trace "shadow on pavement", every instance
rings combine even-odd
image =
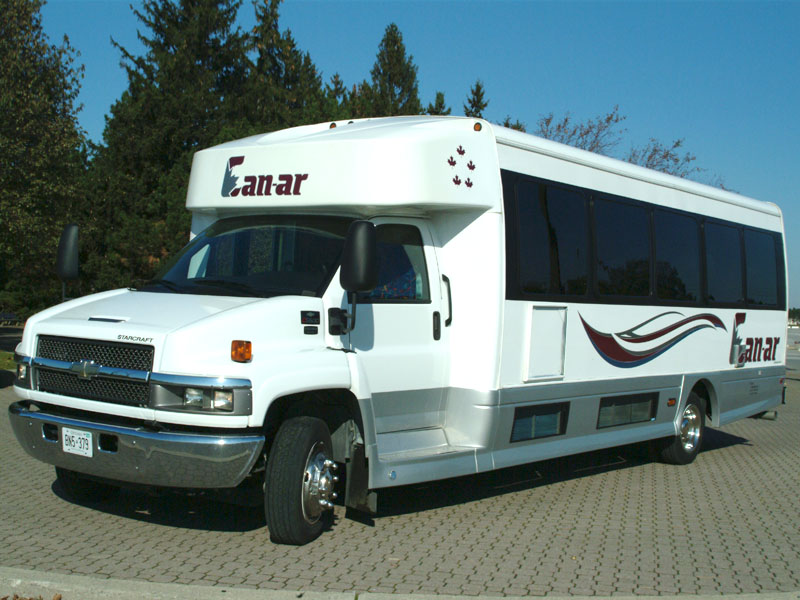
[[[161,525],[209,531],[245,532],[263,528],[266,524],[263,509],[227,503],[214,498],[209,498],[201,493],[167,492],[151,494],[136,490],[122,489],[119,494],[107,500],[95,502],[78,502],[69,497],[56,479],[50,488],[55,495],[67,502],[81,506],[86,506],[114,516]]]
[[[9,387],[13,384],[14,380],[14,374],[12,371],[8,371],[0,368],[0,389],[4,388]]]
[[[634,467],[658,461],[658,450],[655,442],[625,446],[570,456],[474,475],[423,484],[387,489],[379,492],[378,513],[375,518],[379,518],[429,510],[486,499],[507,493],[534,489],[538,487],[581,478],[587,476]],[[707,452],[736,445],[750,445],[749,440],[714,429],[706,428],[702,452]]]
[[[414,485],[379,490],[378,514],[372,516],[348,509],[345,517],[370,525],[381,518],[443,508],[584,477],[644,465],[658,460],[656,443],[642,443],[565,457],[474,475]],[[112,500],[96,502],[76,502],[67,496],[56,479],[51,487],[54,494],[67,501],[117,516],[167,526],[210,531],[241,532],[252,531],[266,526],[263,508],[252,503],[259,490],[238,491],[223,497],[217,492],[188,492],[164,490],[150,493],[136,489],[124,489]],[[750,445],[749,440],[707,427],[703,444],[703,453],[736,445]]]

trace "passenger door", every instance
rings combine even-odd
[[[357,313],[357,325],[350,335],[350,348],[356,352],[365,371],[373,397],[373,407],[377,433],[436,427],[443,426],[443,388],[446,371],[446,331],[441,306],[441,281],[433,241],[425,221],[388,219],[375,219],[380,267],[378,286],[370,293],[360,295]]]

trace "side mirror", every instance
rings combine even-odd
[[[349,293],[372,291],[377,284],[378,278],[377,239],[374,224],[368,221],[355,221],[350,225],[344,245],[340,275],[341,287]]]
[[[59,278],[62,282],[62,301],[66,300],[66,281],[78,279],[79,275],[78,233],[78,225],[74,224],[69,224],[64,227],[59,241],[56,264],[56,271]]]
[[[371,291],[377,286],[378,276],[377,238],[374,224],[368,221],[359,220],[352,223],[349,227],[343,250],[340,274],[340,284],[347,293],[351,309],[349,313],[337,308],[329,308],[329,330],[332,335],[343,335],[355,329],[356,317],[357,293]]]

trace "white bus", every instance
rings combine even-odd
[[[663,458],[673,463],[691,463],[700,449],[705,423],[717,426],[775,408],[783,400],[787,287],[781,211],[775,206],[468,118],[404,117],[305,126],[224,144],[195,154],[186,203],[193,216],[191,241],[152,282],[141,288],[110,291],[66,302],[29,318],[17,353],[16,402],[9,409],[15,434],[29,455],[54,465],[62,488],[75,496],[104,495],[127,483],[184,488],[229,488],[254,482],[261,489],[271,539],[296,545],[315,539],[330,521],[335,500],[362,510],[376,510],[376,490],[475,473],[645,440],[663,440]],[[65,243],[62,264],[75,248]]]

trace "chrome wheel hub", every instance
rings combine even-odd
[[[328,458],[324,442],[317,442],[312,448],[308,456],[303,474],[302,491],[302,507],[304,519],[309,523],[316,523],[320,518],[324,510],[329,510],[333,508],[332,500],[336,499],[338,495],[334,491],[334,484],[340,479],[334,473],[338,467],[336,463]]]
[[[702,419],[699,408],[694,404],[689,404],[685,409],[682,416],[680,428],[680,439],[684,449],[687,452],[693,452],[698,445],[701,433]]]

